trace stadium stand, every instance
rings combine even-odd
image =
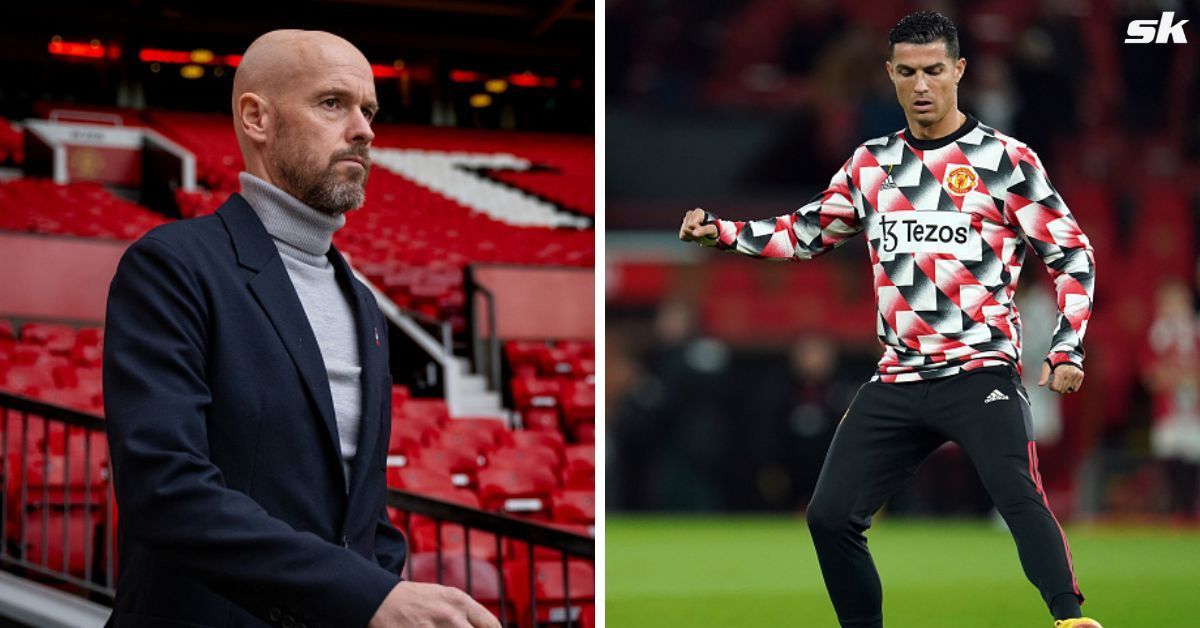
[[[15,123],[0,116],[0,166],[7,165],[18,166],[24,162],[24,142],[23,133]]]
[[[146,208],[119,198],[97,183],[75,183],[59,185],[48,180],[22,178],[0,183],[0,229],[32,233],[127,240],[135,239],[156,226],[165,223],[168,219]]]
[[[334,242],[353,260],[353,264],[399,306],[434,318],[450,320],[456,332],[464,329],[462,269],[468,263],[544,264],[590,266],[594,263],[594,231],[517,227],[483,215],[422,185],[377,166],[372,171],[365,207],[348,216],[347,226],[338,233]],[[594,216],[592,154],[592,141],[530,133],[471,131],[390,125],[377,125],[374,147],[467,154],[517,153],[540,167],[534,173],[493,171],[496,179],[511,183],[584,216]],[[177,192],[176,198],[183,216],[209,213],[238,188],[237,175],[242,166],[235,139],[229,131],[230,118],[220,115],[154,111],[146,114],[151,126],[196,153],[199,181],[212,190],[198,193]]]

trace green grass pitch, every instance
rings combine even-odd
[[[837,627],[803,518],[755,517],[686,518],[611,515],[605,522],[606,590],[606,625],[612,627]],[[879,519],[867,537],[883,582],[885,625],[889,628],[1049,628],[1053,623],[1035,588],[1024,578],[1011,537],[1000,525],[985,522]],[[1068,526],[1067,531],[1081,588],[1088,598],[1083,610],[1109,628],[1200,626],[1200,531],[1150,527]]]

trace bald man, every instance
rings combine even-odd
[[[391,412],[386,324],[368,290],[353,275],[331,240],[349,211],[362,205],[370,164],[371,122],[378,109],[370,64],[351,43],[328,33],[287,30],[264,34],[248,48],[236,73],[233,97],[234,128],[245,163],[240,189],[214,215],[158,227],[132,245],[122,259],[109,293],[104,360],[105,411],[119,519],[119,580],[110,627],[414,626],[499,627],[495,617],[458,589],[399,580],[408,548],[385,514],[385,471]]]

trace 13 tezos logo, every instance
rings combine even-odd
[[[1128,37],[1124,39],[1124,43],[1144,44],[1151,43],[1187,43],[1186,35],[1182,28],[1189,20],[1185,19],[1173,24],[1175,12],[1163,12],[1159,20],[1134,20],[1129,23],[1126,33]]]
[[[958,196],[962,196],[975,189],[978,183],[978,175],[971,166],[963,165],[948,168],[944,177],[943,186],[952,194]]]

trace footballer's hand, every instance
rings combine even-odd
[[[690,211],[686,214],[682,224],[679,236],[681,241],[688,242],[699,240],[706,240],[716,238],[719,234],[717,226],[712,224],[703,224],[707,213],[703,209],[697,208]]]
[[[1084,378],[1084,371],[1071,364],[1061,364],[1052,369],[1048,363],[1043,362],[1041,375],[1038,383],[1038,387],[1044,387],[1048,382],[1052,391],[1062,394],[1069,394],[1079,390]]]
[[[461,590],[440,585],[405,581],[397,584],[386,597],[368,624],[368,628],[501,628],[499,621],[485,608]]]

